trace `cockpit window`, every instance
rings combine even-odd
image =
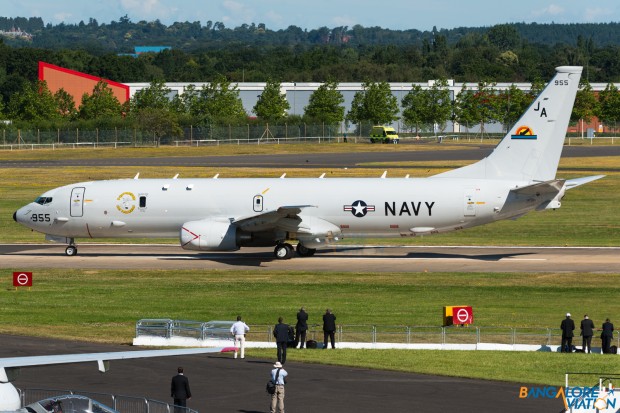
[[[38,197],[37,199],[36,197],[35,203],[42,205],[45,205],[51,203],[53,198],[51,197]]]

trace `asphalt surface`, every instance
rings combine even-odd
[[[478,160],[483,158],[492,152],[493,147],[489,145],[482,145],[473,148],[468,144],[461,149],[451,150],[434,150],[383,152],[353,152],[306,154],[248,155],[222,156],[168,157],[136,158],[107,158],[17,161],[5,160],[0,160],[0,168],[28,168],[74,166],[98,167],[113,166],[166,166],[189,167],[212,167],[295,168],[353,168],[361,166],[367,167],[384,168],[384,166],[366,166],[362,164],[377,162],[384,162]],[[616,146],[564,146],[562,157],[581,157],[620,156],[620,145]]]
[[[177,245],[158,245],[78,244],[78,256],[68,257],[64,254],[65,245],[56,244],[0,244],[0,268],[22,268],[26,262],[27,268],[135,269],[143,270],[154,269],[219,269],[283,271],[334,272],[361,271],[377,273],[422,271],[433,272],[565,272],[620,273],[620,248],[516,247],[379,247],[339,246],[325,250],[320,250],[312,257],[295,257],[289,260],[279,260],[274,257],[272,248],[251,248],[233,252],[218,252],[208,253],[185,251]]]
[[[285,397],[286,412],[304,413],[325,412],[357,413],[396,412],[502,412],[507,413],[536,412],[560,412],[563,404],[557,399],[519,399],[519,388],[528,384],[466,379],[306,364],[289,361],[284,365],[289,374]],[[141,397],[169,402],[170,381],[178,366],[183,366],[190,381],[192,399],[188,401],[188,406],[201,412],[235,412],[250,413],[269,412],[269,399],[264,388],[274,361],[251,359],[242,360],[223,355],[182,356],[112,361],[110,371],[104,374],[98,373],[96,363],[23,368],[14,385],[21,389],[47,389],[70,390]],[[133,350],[128,346],[113,346],[28,337],[0,335],[0,357],[116,351]],[[288,357],[294,359],[294,351],[347,351],[343,350],[291,350]]]

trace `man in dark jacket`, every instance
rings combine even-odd
[[[277,359],[280,363],[284,364],[286,361],[286,354],[289,335],[289,326],[283,322],[283,318],[279,316],[278,322],[275,326],[273,330],[273,336],[275,337],[277,346]]]
[[[560,327],[562,331],[562,341],[561,352],[572,352],[572,339],[574,335],[573,330],[574,332],[575,326],[574,321],[570,318],[572,314],[567,313],[565,319],[561,323]]]
[[[587,314],[585,314],[580,326],[582,338],[582,349],[584,352],[591,353],[591,340],[593,335],[594,325],[593,321],[589,318]]]
[[[610,321],[608,317],[602,325],[602,331],[601,335],[602,343],[602,350],[604,354],[610,353],[610,345],[613,338],[613,334],[614,328],[613,324]]]
[[[305,307],[301,307],[300,311],[297,314],[296,332],[295,337],[295,342],[301,343],[299,349],[303,349],[306,341],[306,333],[308,329],[307,321],[308,319],[308,315],[305,311]]]
[[[171,383],[171,396],[173,399],[174,405],[177,406],[186,407],[186,400],[191,399],[191,393],[189,385],[189,381],[187,377],[183,373],[183,367],[177,367],[178,374],[173,377]],[[178,413],[186,409],[180,409],[175,407],[175,413]]]
[[[332,349],[336,348],[335,347],[335,336],[336,326],[335,322],[337,317],[332,313],[330,309],[327,309],[325,314],[323,316],[324,345],[322,349],[327,349],[328,338],[329,336],[331,343]]]

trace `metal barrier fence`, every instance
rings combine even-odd
[[[514,345],[519,344],[549,346],[561,345],[561,334],[559,328],[480,326],[446,326],[400,326],[378,325],[338,325],[336,333],[337,341],[344,342],[379,343],[420,344],[475,344],[486,343]],[[234,321],[216,321],[204,322],[164,319],[143,319],[136,322],[136,336],[178,337],[231,339],[229,327]],[[250,325],[250,330],[246,336],[247,341],[274,342],[273,325]],[[310,325],[306,338],[322,342],[323,336],[322,325]],[[578,336],[573,339],[573,345],[581,346],[581,341]],[[615,334],[616,345],[620,347],[620,334]]]
[[[310,141],[343,141],[346,135],[340,126],[299,124],[291,125],[248,125],[239,126],[227,125],[214,125],[202,127],[191,126],[183,128],[182,134],[177,136],[167,135],[163,136],[135,128],[93,129],[79,129],[27,130],[12,128],[0,128],[0,145],[8,149],[24,149],[44,147],[100,147],[109,146],[113,147],[130,146],[186,145],[190,146],[227,143],[232,144],[251,143],[255,144],[268,143]]]
[[[23,406],[42,400],[68,394],[85,396],[97,401],[122,413],[198,413],[198,411],[185,407],[176,406],[160,401],[137,397],[90,392],[60,389],[41,389],[33,388],[31,389],[18,389]]]

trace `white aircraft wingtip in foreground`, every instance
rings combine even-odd
[[[173,179],[130,179],[76,183],[50,190],[14,213],[17,222],[46,235],[46,239],[67,243],[66,255],[77,254],[75,238],[152,237],[178,237],[183,249],[202,251],[223,251],[255,246],[275,246],[274,255],[281,260],[294,255],[290,241],[297,241],[297,254],[310,257],[317,249],[346,238],[403,237],[454,231],[520,216],[530,211],[559,208],[566,190],[603,177],[595,176],[570,180],[556,179],[556,173],[582,69],[578,67],[557,67],[555,76],[489,156],[473,164],[427,178],[346,178],[325,179],[321,178]]]
[[[14,381],[19,373],[20,368],[24,367],[48,365],[78,363],[96,361],[100,372],[105,372],[109,370],[109,360],[115,360],[172,356],[232,352],[238,351],[235,347],[224,347],[222,348],[195,348],[160,350],[151,350],[93,353],[57,355],[0,358],[0,412],[5,411],[14,411],[22,407],[19,394],[11,382]]]

